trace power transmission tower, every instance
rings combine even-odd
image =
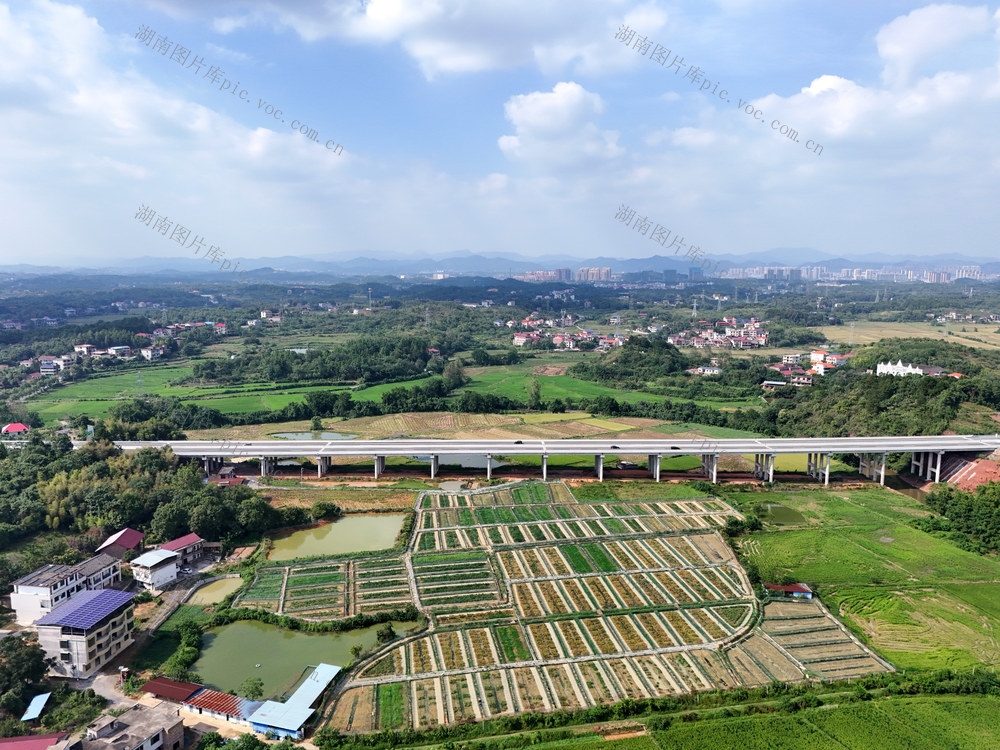
[[[697,313],[697,298],[693,298],[693,306],[691,316],[693,320],[696,317]]]

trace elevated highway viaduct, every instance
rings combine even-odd
[[[383,474],[387,457],[430,456],[430,476],[435,478],[442,458],[475,455],[484,457],[487,478],[491,477],[491,457],[496,456],[540,456],[542,477],[547,478],[549,456],[593,456],[596,477],[603,481],[605,455],[647,455],[650,474],[659,482],[661,461],[665,458],[686,455],[700,456],[704,474],[711,483],[717,483],[719,458],[726,455],[754,455],[754,477],[773,482],[776,455],[804,453],[807,457],[807,474],[829,484],[831,454],[859,454],[860,472],[874,481],[885,482],[886,457],[890,453],[911,453],[911,472],[929,480],[940,481],[943,456],[949,453],[984,453],[1000,449],[1000,434],[988,435],[904,436],[815,438],[659,439],[472,440],[410,439],[364,440],[261,440],[121,441],[116,444],[124,450],[170,447],[176,455],[202,461],[207,472],[212,472],[227,458],[258,458],[262,475],[268,475],[279,459],[309,457],[315,460],[320,478],[329,471],[332,457],[373,458],[375,479]]]

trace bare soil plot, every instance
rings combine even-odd
[[[434,679],[423,679],[410,682],[411,690],[411,707],[414,728],[425,729],[444,724],[446,720],[444,703],[439,681]]]
[[[504,714],[513,713],[517,710],[511,703],[510,690],[506,678],[506,672],[500,671],[487,671],[476,674],[481,686],[486,711],[493,716]]]
[[[767,683],[772,679],[750,655],[741,643],[740,644],[726,652],[741,685],[750,687]]]
[[[374,729],[374,687],[367,686],[349,689],[339,697],[330,720],[331,725],[341,728],[345,731],[370,731]]]
[[[582,680],[582,689],[588,694],[595,704],[611,703],[617,700],[615,692],[609,687],[607,679],[599,666],[599,662],[583,662],[573,665],[577,670]]]
[[[762,637],[756,634],[745,640],[745,649],[764,670],[775,679],[786,681],[802,679],[804,675],[800,669],[781,651]]]
[[[575,682],[575,678],[567,668],[568,665],[553,665],[540,670],[547,681],[558,709],[568,710],[584,707],[586,704],[579,687]]]
[[[511,671],[519,702],[523,711],[546,711],[551,710],[551,704],[546,694],[536,669],[530,668],[516,668]]]
[[[577,622],[573,620],[565,620],[554,624],[558,630],[563,642],[569,650],[571,656],[575,657],[591,655],[592,652]]]
[[[608,667],[624,690],[627,698],[639,699],[649,697],[650,691],[646,689],[641,679],[629,660],[619,659],[610,659],[602,663]]]
[[[739,684],[732,672],[726,665],[721,655],[716,651],[700,650],[687,651],[687,655],[708,678],[714,686],[727,689],[735,687]]]

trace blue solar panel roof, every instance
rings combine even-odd
[[[58,625],[86,630],[92,627],[110,613],[133,598],[134,594],[110,589],[85,591],[80,593],[68,602],[55,609],[37,621],[35,625]]]

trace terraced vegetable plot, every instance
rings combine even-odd
[[[350,677],[333,713],[332,727],[346,714],[340,703],[368,695],[375,729],[424,728],[517,712],[571,709],[622,700],[811,677],[859,675],[887,667],[852,639],[818,603],[768,603],[762,627],[757,625],[760,611],[746,575],[718,530],[737,511],[718,499],[579,502],[562,483],[533,482],[466,493],[427,493],[418,500],[416,521],[406,557],[363,558],[343,565],[343,570],[281,569],[257,580],[250,591],[263,603],[285,591],[284,606],[326,595],[352,613],[410,601],[414,586],[420,608],[428,615],[431,631],[387,646]]]

